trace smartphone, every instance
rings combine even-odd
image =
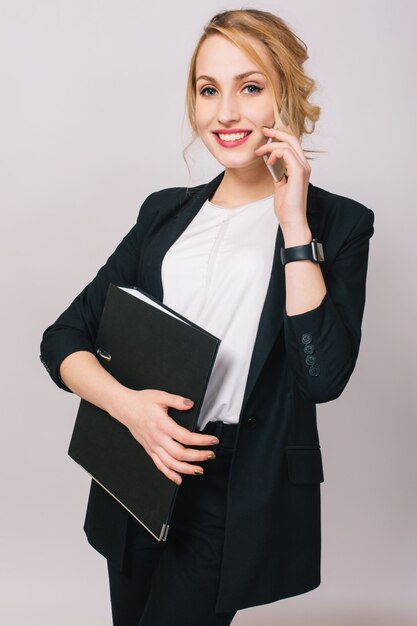
[[[283,158],[279,158],[273,165],[268,164],[267,161],[270,156],[270,153],[263,155],[263,158],[267,167],[271,174],[275,182],[279,183],[284,174],[285,170],[285,162]],[[270,143],[274,139],[273,137],[269,137],[266,143]],[[276,122],[273,127],[275,129],[279,129],[279,124]]]

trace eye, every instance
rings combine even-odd
[[[207,87],[203,88],[200,92],[201,95],[207,95],[205,94],[206,90],[214,90],[214,91],[216,90],[212,87]]]
[[[250,93],[257,93],[262,91],[263,89],[263,88],[253,84],[250,84],[245,86],[244,89],[251,88],[255,89],[257,91],[253,92],[253,91]]]
[[[253,84],[248,84],[242,89],[246,89],[250,88],[250,89],[256,90],[249,93],[257,93],[261,92],[264,88]],[[200,92],[201,95],[206,95],[206,90],[216,91],[214,87],[206,86],[208,87],[203,88]]]

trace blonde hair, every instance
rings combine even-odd
[[[306,44],[293,33],[283,20],[270,12],[253,9],[223,11],[213,16],[203,29],[203,33],[198,41],[190,62],[186,91],[186,112],[193,134],[192,141],[183,149],[183,157],[187,164],[185,156],[187,150],[198,137],[195,116],[196,90],[196,60],[202,44],[210,35],[219,34],[227,38],[242,50],[265,74],[270,90],[275,119],[285,125],[289,124],[299,140],[304,134],[312,134],[321,112],[321,107],[309,103],[309,98],[316,88],[316,82],[304,73],[302,65],[308,58]],[[266,46],[270,58],[279,78],[282,93],[278,93],[274,79],[262,58],[248,41],[248,36],[255,38]],[[319,150],[304,150],[305,153],[323,152]]]

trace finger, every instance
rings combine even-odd
[[[165,408],[171,407],[176,408],[182,410],[189,410],[194,404],[192,399],[185,398],[182,396],[158,390],[158,393],[156,401]]]
[[[287,146],[282,148],[275,148],[267,160],[267,165],[273,165],[278,159],[283,158],[285,163],[287,172],[290,176],[294,176],[301,168],[303,172],[306,171],[306,167],[300,160],[297,155],[291,147]]]
[[[180,425],[167,414],[167,416],[170,421],[165,432],[170,435],[171,438],[182,444],[192,446],[192,445],[207,446],[219,444],[219,439],[213,435],[195,432],[192,432],[188,429]]]
[[[284,141],[288,143],[296,152],[302,161],[307,161],[303,150],[298,138],[293,134],[289,132],[281,130],[266,128],[266,126],[263,130],[265,134],[270,137],[276,137],[280,141]]]
[[[172,471],[179,472],[192,475],[197,471],[204,473],[204,468],[200,466],[187,463],[183,461],[180,461],[171,456],[163,447],[159,447],[154,450],[164,465]]]
[[[179,485],[182,481],[182,477],[174,471],[173,471],[163,463],[158,455],[154,451],[149,454],[157,468],[168,478],[175,483]]]
[[[166,441],[164,441],[163,446],[169,453],[174,458],[179,461],[191,462],[201,462],[215,458],[215,453],[211,450],[206,449],[202,450],[185,447],[173,439],[168,437]]]
[[[293,147],[287,144],[282,145],[281,142],[280,142],[277,147],[277,149],[280,149],[281,147],[286,148],[290,151],[289,154],[294,154],[301,166],[305,167],[305,165],[304,161],[300,159],[299,154],[295,151]]]
[[[186,403],[188,399],[167,392],[159,391],[157,402],[166,410],[163,412],[163,416],[166,420],[163,426],[165,432],[170,435],[171,438],[177,440],[182,443],[190,445],[200,445],[202,446],[215,445],[219,443],[219,439],[212,435],[193,433],[186,428],[180,425],[167,413],[167,409],[171,407],[182,409],[191,409]]]
[[[303,164],[299,157],[298,153],[294,150],[292,146],[285,142],[272,142],[259,147],[254,151],[259,155],[267,154],[268,152],[272,154],[274,152],[281,149],[286,149],[291,151],[297,158],[299,162]]]

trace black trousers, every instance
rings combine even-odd
[[[182,474],[183,481],[178,491],[167,539],[164,543],[156,540],[133,516],[129,516],[128,539],[128,557],[125,571],[120,571],[107,561],[113,621],[114,626],[229,626],[237,611],[226,613],[215,613],[215,604],[219,582],[225,527],[227,483],[232,455],[236,440],[237,424],[226,424],[219,421],[208,423],[202,432],[213,434],[220,439],[220,444],[213,446],[189,446],[198,449],[214,450],[217,457],[213,460],[202,461],[204,476]]]

